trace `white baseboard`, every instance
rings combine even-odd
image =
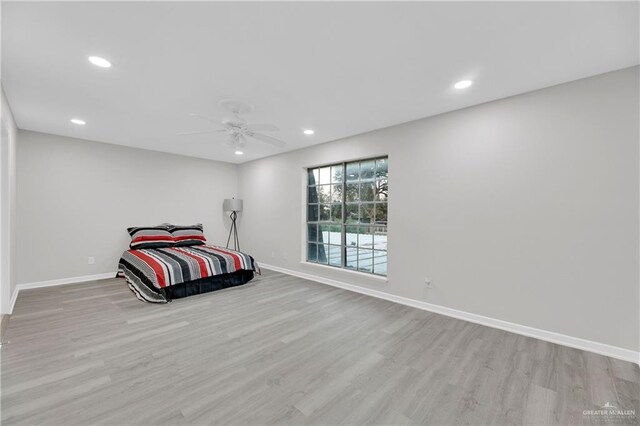
[[[378,298],[451,317],[550,342],[607,356],[635,363],[640,365],[640,353],[627,349],[536,328],[522,325],[429,303],[350,284],[341,281],[270,265],[260,262],[262,268],[279,272]],[[30,283],[18,284],[15,288],[10,301],[10,313],[12,313],[20,290],[48,287],[112,278],[116,276],[115,272]]]
[[[107,273],[83,276],[59,279],[44,281],[29,283],[17,284],[12,295],[10,302],[10,313],[12,313],[20,290],[32,289],[56,286],[79,283],[98,280],[112,278],[116,277],[116,271]]]
[[[319,276],[270,265],[260,262],[259,263],[262,268],[291,275],[359,293],[424,310],[502,330],[538,339],[627,361],[640,364],[640,352],[558,333],[518,324],[450,308],[417,300],[407,298]]]
[[[19,290],[17,286],[15,287],[13,293],[11,296],[9,310],[9,314],[10,316],[13,312],[14,307],[18,296]]]

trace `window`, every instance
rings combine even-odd
[[[307,261],[337,267],[386,276],[387,272],[387,223],[388,201],[388,158],[378,158],[330,165],[322,167],[308,169],[307,200]]]

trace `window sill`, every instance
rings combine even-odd
[[[383,276],[347,269],[326,265],[310,262],[305,261],[301,261],[300,264],[305,266],[309,265],[308,266],[322,270],[329,271],[334,271],[339,274],[343,273],[349,275],[353,276],[357,276],[379,282],[384,283],[388,283],[388,276]]]

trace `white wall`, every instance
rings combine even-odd
[[[118,260],[130,241],[126,228],[132,226],[155,225],[165,222],[180,224],[204,223],[205,235],[211,243],[225,244],[229,225],[222,209],[223,199],[237,195],[237,165],[218,162],[20,130],[17,154],[17,249],[15,263],[17,283],[28,283],[106,273],[116,271]],[[88,256],[95,256],[95,265],[88,265]]]
[[[10,313],[10,298],[15,286],[15,272],[12,266],[12,259],[15,248],[15,233],[13,224],[15,223],[15,179],[16,167],[15,163],[16,151],[17,127],[3,89],[0,84],[1,105],[0,110],[0,202],[0,314]]]
[[[634,67],[353,137],[240,165],[240,194],[245,203],[240,226],[243,248],[265,263],[300,272],[308,273],[476,314],[637,351],[639,347],[639,237],[638,212],[639,68]],[[303,167],[383,154],[389,155],[389,272],[387,284],[361,275],[301,262],[303,202]],[[424,290],[424,277],[432,277],[434,289]]]

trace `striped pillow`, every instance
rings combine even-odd
[[[206,241],[203,231],[203,224],[196,224],[194,225],[186,226],[170,225],[169,229],[175,241],[175,246],[184,246],[203,245]]]
[[[126,229],[131,237],[130,249],[162,248],[175,246],[175,239],[167,226],[157,226],[153,227],[133,227]]]

